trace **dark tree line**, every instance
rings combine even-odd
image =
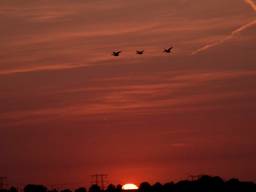
[[[201,176],[195,180],[183,180],[176,182],[171,182],[163,184],[158,182],[152,185],[150,183],[146,182],[141,183],[138,190],[134,192],[256,192],[256,184],[252,182],[243,182],[236,179],[232,179],[225,181],[221,178],[216,176],[212,177],[212,176],[205,175]],[[55,189],[49,190],[45,186],[41,185],[36,185],[28,184],[23,190],[23,192],[87,192],[87,189],[82,187],[77,189],[73,191],[69,189],[65,189],[59,191]],[[122,192],[122,186],[120,185],[114,186],[116,185],[110,184],[105,190],[101,190],[99,186],[95,184],[89,187],[88,192]],[[1,189],[0,192],[18,192],[17,188],[12,187],[9,189]]]

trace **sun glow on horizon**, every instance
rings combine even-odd
[[[137,190],[138,188],[135,184],[129,183],[128,183],[122,186],[123,191],[124,190]]]

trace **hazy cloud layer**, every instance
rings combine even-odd
[[[154,0],[146,2],[146,7],[144,1],[131,1],[127,2],[115,0],[109,1],[78,1],[70,3],[69,1],[27,1],[24,4],[19,1],[14,1],[10,2],[6,1],[1,2],[0,14],[2,15],[0,21],[1,25],[6,26],[1,31],[1,49],[6,50],[0,53],[1,59],[0,74],[6,74],[20,72],[44,70],[54,70],[92,65],[98,61],[111,59],[110,54],[113,49],[122,49],[127,52],[127,56],[131,57],[134,53],[134,49],[144,48],[152,55],[160,55],[163,48],[172,44],[177,46],[176,54],[184,55],[188,54],[201,45],[202,40],[207,41],[222,36],[226,36],[226,31],[230,31],[238,26],[241,26],[252,18],[254,14],[247,10],[250,8],[242,1],[232,1],[232,7],[229,0],[215,2],[211,1],[196,1],[198,2],[172,0],[172,1],[161,0],[160,2]]]

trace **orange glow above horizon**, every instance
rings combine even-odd
[[[138,188],[135,184],[129,183],[122,186],[123,191],[124,190],[137,190]]]

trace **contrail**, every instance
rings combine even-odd
[[[255,25],[256,25],[256,19],[252,21],[234,30],[227,36],[212,43],[206,45],[198,49],[193,52],[192,51],[192,55],[194,55],[207,50],[211,48],[219,45],[222,44],[227,41],[231,39],[236,35],[249,28]],[[254,0],[244,0],[245,3],[249,4],[252,9],[256,12],[256,4],[252,1]]]
[[[207,50],[211,48],[219,45],[231,39],[236,35],[249,28],[255,25],[256,25],[256,19],[251,22],[246,24],[231,32],[231,34],[225,37],[224,38],[214,42],[206,45],[200,48],[193,52],[192,51],[192,55],[194,55]]]
[[[252,1],[254,0],[244,0],[245,2],[251,6],[254,11],[256,11],[256,4]]]

